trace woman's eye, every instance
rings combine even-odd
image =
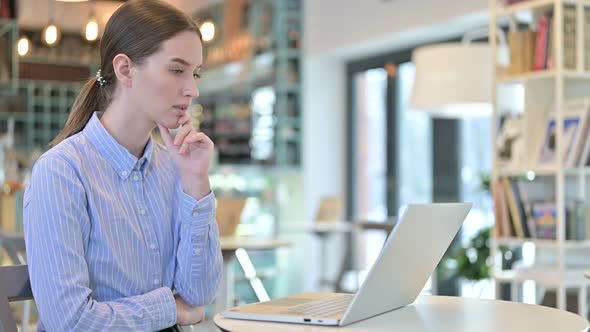
[[[173,73],[178,74],[182,74],[184,71],[180,69],[173,69],[173,71],[172,69]]]
[[[196,79],[201,78],[201,75],[199,73],[195,73],[194,75],[193,73],[193,77]]]

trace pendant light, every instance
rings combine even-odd
[[[61,37],[61,32],[59,28],[52,22],[54,21],[50,21],[48,25],[44,28],[43,33],[43,42],[50,46],[55,46],[60,39]]]
[[[18,40],[17,45],[17,51],[20,57],[27,55],[30,50],[31,46],[31,42],[29,38],[25,35],[24,35]]]
[[[50,17],[48,25],[43,29],[42,36],[43,42],[49,46],[55,46],[59,41],[61,36],[61,32],[58,26],[54,23],[53,2],[52,0],[49,0],[49,17]]]
[[[86,24],[84,37],[87,41],[92,42],[96,40],[98,38],[99,30],[98,22],[96,18],[94,4],[95,6],[94,1],[90,1],[89,4],[89,18]]]
[[[214,22],[210,19],[205,19],[199,28],[201,32],[202,36],[204,42],[208,42],[212,41],[215,37],[216,29]]]
[[[412,110],[429,112],[433,117],[451,118],[491,116],[492,110],[492,74],[495,67],[492,63],[492,50],[487,42],[472,42],[475,38],[487,36],[488,28],[464,34],[462,42],[457,43],[446,43],[423,46],[416,49],[411,56],[416,69],[415,80],[413,86],[410,106]],[[509,61],[509,53],[503,32],[497,28],[497,37],[499,42],[498,53],[496,58],[499,66],[507,66]]]

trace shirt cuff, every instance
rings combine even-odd
[[[167,287],[161,287],[146,294],[144,301],[144,305],[146,306],[148,312],[152,315],[153,319],[152,320],[153,324],[152,331],[158,331],[173,326],[176,322],[176,303],[171,289]]]
[[[181,191],[180,196],[180,212],[182,222],[194,225],[200,225],[204,226],[209,224],[214,219],[215,211],[215,197],[213,191],[198,201],[191,196]]]

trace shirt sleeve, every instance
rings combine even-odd
[[[221,274],[223,264],[219,238],[219,232],[215,216],[215,195],[211,193],[198,201],[183,191],[178,183],[175,202],[178,206],[175,210],[175,224],[180,228],[176,257],[176,268],[174,282],[174,287],[182,298],[189,304],[195,306],[208,304],[213,302]]]
[[[167,287],[162,287],[141,295],[104,302],[93,300],[87,263],[85,259],[85,243],[89,242],[90,224],[85,191],[77,172],[62,156],[51,154],[40,158],[34,167],[30,183],[25,192],[24,201],[24,227],[27,257],[32,289],[39,312],[41,322],[48,331],[135,331],[160,330],[173,325],[176,321],[176,305],[171,289]]]

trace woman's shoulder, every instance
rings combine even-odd
[[[78,133],[62,141],[42,154],[35,164],[45,164],[49,163],[56,164],[64,163],[69,165],[74,168],[79,168],[77,167],[83,163],[83,153],[84,147],[82,134]]]

